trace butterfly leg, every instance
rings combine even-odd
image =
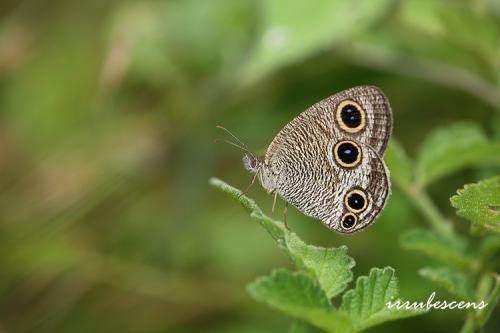
[[[284,222],[285,226],[289,231],[290,229],[287,223],[287,214],[288,202],[285,201],[284,216]],[[274,213],[274,209],[276,204],[277,195],[277,191],[274,191],[274,198],[273,202],[272,211],[270,212]]]
[[[245,189],[245,190],[240,193],[238,197],[239,198],[247,193],[247,191],[251,188],[255,181],[257,176],[257,174],[256,172],[251,182]]]
[[[276,204],[277,194],[276,190],[275,192],[274,190],[274,196],[272,208],[271,213],[274,213],[274,209]]]
[[[284,216],[284,222],[285,226],[289,231],[290,229],[287,223],[287,216],[288,202],[285,201]]]

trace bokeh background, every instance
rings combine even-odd
[[[332,0],[304,1],[290,0],[82,1],[2,0],[0,7],[0,332],[285,332],[291,320],[251,299],[243,286],[276,267],[290,267],[289,261],[263,229],[229,198],[208,185],[208,178],[215,175],[242,189],[252,181],[241,165],[242,153],[228,145],[214,143],[214,139],[227,137],[214,127],[220,123],[234,132],[254,150],[262,154],[280,128],[311,104],[342,89],[361,84],[373,84],[382,88],[390,99],[394,114],[394,134],[412,157],[429,131],[459,121],[477,121],[492,138],[500,138],[500,0],[443,1],[437,0]],[[397,235],[413,226],[426,226],[425,220],[402,193],[395,189],[386,209],[376,225],[352,237],[342,237],[290,208],[289,225],[308,242],[328,246],[348,245],[350,255],[356,259],[355,276],[367,273],[370,267],[391,265],[397,270],[403,298],[423,300],[436,288],[416,273],[428,260],[400,248]],[[370,332],[458,331],[464,318],[463,311],[433,311],[427,315],[377,326]],[[482,171],[471,169],[446,178],[431,187],[429,193],[446,215],[453,218],[457,229],[467,232],[468,224],[455,217],[448,200],[462,184],[482,178]],[[269,214],[272,200],[258,184],[248,192]],[[485,331],[498,332],[500,315],[494,313]],[[451,297],[444,290],[438,290],[437,300]],[[280,219],[283,202],[279,202],[275,217]]]

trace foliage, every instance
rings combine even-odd
[[[469,301],[473,301],[473,290],[468,276],[462,272],[453,269],[448,267],[441,267],[437,268],[425,267],[427,268],[422,268],[419,272],[420,275],[430,280],[444,288],[451,294],[459,299]]]
[[[475,259],[468,254],[466,246],[467,244],[465,240],[454,234],[447,234],[443,235],[426,229],[411,229],[404,232],[400,238],[401,246],[406,249],[417,251],[430,257],[460,268],[474,270],[478,269]]]
[[[498,176],[480,182],[476,184],[472,184],[466,185],[462,190],[458,190],[458,194],[451,198],[451,202],[454,207],[458,209],[457,214],[466,218],[472,222],[474,226],[491,230],[497,233],[500,233],[500,177]]]
[[[299,271],[276,270],[270,276],[262,277],[248,286],[249,293],[258,300],[265,302],[287,314],[305,321],[328,332],[359,332],[370,327],[387,321],[422,314],[423,310],[390,309],[386,307],[387,303],[396,299],[399,294],[397,281],[394,269],[387,267],[383,269],[373,268],[368,276],[358,277],[355,288],[344,292],[340,309],[335,309],[329,300],[341,293],[352,279],[352,268],[355,263],[353,259],[347,256],[345,247],[337,248],[323,248],[305,244],[297,235],[288,229],[282,221],[273,220],[265,215],[257,205],[238,190],[218,179],[212,178],[210,183],[227,193],[241,204],[268,232],[293,260]]]
[[[323,0],[316,2],[314,7],[305,2],[281,0],[270,0],[263,3],[263,16],[262,32],[257,44],[255,51],[245,70],[245,77],[256,78],[261,77],[272,70],[295,61],[299,61],[319,49],[330,47],[366,30],[390,8],[393,0],[379,0],[375,1],[363,0],[356,4],[357,10],[354,10],[350,2]]]
[[[458,234],[444,218],[425,191],[427,185],[468,166],[486,166],[498,163],[499,144],[489,140],[480,128],[473,124],[459,123],[435,131],[423,142],[415,164],[408,158],[399,144],[395,143],[389,151],[387,161],[391,169],[396,170],[393,174],[396,184],[412,198],[414,203],[427,218],[434,230],[419,229],[407,230],[400,236],[400,243],[403,248],[421,253],[443,265],[437,268],[429,267],[423,268],[419,271],[420,275],[445,289],[452,295],[460,300],[490,301],[487,308],[479,310],[470,310],[461,332],[472,332],[484,326],[489,315],[495,307],[498,300],[498,274],[494,272],[496,263],[492,259],[491,254],[498,251],[498,236],[482,239],[478,249],[471,249],[472,245],[470,241]],[[457,214],[466,217],[479,227],[498,232],[498,215],[494,209],[499,201],[499,176],[474,184],[468,185],[455,196],[451,198],[452,205],[458,209]],[[475,293],[471,281],[478,281]],[[481,283],[486,286],[481,288]]]
[[[388,301],[396,301],[399,293],[398,282],[395,276],[395,270],[389,266],[383,269],[372,268],[369,275],[360,277],[357,279],[355,288],[348,291],[343,295],[343,301],[340,309],[348,313],[354,327],[354,331],[360,331],[375,325],[388,321],[424,313],[424,310],[387,308]]]
[[[492,164],[500,165],[500,143],[488,141],[484,133],[480,127],[474,124],[464,123],[459,123],[440,130],[436,130],[423,142],[417,159],[416,172],[416,181],[422,186],[438,180],[438,179],[466,166],[482,166]]]
[[[350,322],[345,313],[333,310],[329,300],[319,284],[308,275],[300,272],[293,273],[285,270],[274,271],[270,276],[260,278],[248,286],[249,293],[256,299],[265,302],[289,315],[299,318],[312,324],[329,332],[347,332],[352,331]]]

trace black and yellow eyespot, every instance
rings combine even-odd
[[[364,109],[357,103],[352,100],[344,100],[337,105],[335,117],[338,125],[343,130],[349,133],[357,133],[364,129],[366,125],[366,113]]]
[[[349,212],[345,214],[344,214],[341,219],[341,225],[342,229],[347,230],[345,231],[351,230],[357,225],[358,221],[358,217],[354,214],[350,212]]]
[[[347,193],[344,199],[344,203],[347,209],[352,212],[355,213],[359,213],[363,211],[367,208],[368,204],[368,199],[366,194],[363,190],[359,189],[353,189]]]
[[[335,159],[338,164],[343,167],[348,168],[352,168],[358,166],[362,159],[362,153],[360,148],[357,144],[352,141],[344,140],[345,141],[340,141],[334,146],[333,153]]]

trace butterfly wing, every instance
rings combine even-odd
[[[372,223],[382,210],[390,190],[388,174],[385,166],[380,156],[386,148],[392,126],[391,112],[387,99],[378,88],[364,86],[349,89],[320,101],[296,117],[280,131],[268,148],[264,161],[265,173],[280,196],[307,215],[318,219],[331,228],[343,233],[351,233],[362,229]]]
[[[390,106],[387,98],[383,92],[378,88],[374,86],[358,86],[342,91],[319,102],[314,107],[326,116],[333,116],[333,120],[335,128],[342,133],[345,138],[355,140],[368,145],[374,149],[381,156],[383,156],[392,132],[392,115]]]

